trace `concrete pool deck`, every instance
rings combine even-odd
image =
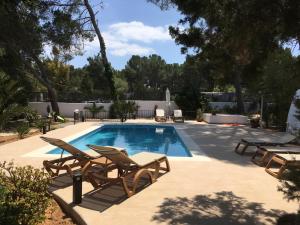
[[[204,152],[208,160],[198,160],[174,159],[170,157],[171,172],[160,177],[157,182],[145,188],[140,192],[130,198],[126,198],[120,186],[113,186],[104,190],[92,191],[91,185],[85,182],[83,184],[83,200],[82,204],[75,206],[71,203],[72,199],[72,187],[68,186],[71,178],[65,177],[60,177],[55,181],[61,188],[52,189],[55,196],[67,206],[69,211],[82,218],[85,224],[138,224],[246,224],[274,224],[274,220],[284,212],[297,212],[298,206],[295,202],[288,202],[283,199],[282,193],[277,191],[278,180],[266,173],[264,169],[251,163],[249,156],[241,156],[234,153],[234,147],[239,140],[244,137],[255,137],[267,132],[257,129],[252,129],[246,126],[233,127],[229,126],[201,124],[188,121],[183,124],[175,124],[181,129],[198,145],[200,152]],[[27,156],[27,154],[48,145],[39,138],[40,134],[26,139],[0,146],[0,159],[8,161],[13,159],[17,165],[30,165],[40,168],[43,160],[48,158]],[[100,122],[87,122],[69,126],[49,132],[46,136],[60,138],[69,138],[81,132],[87,131]],[[128,123],[151,123],[151,120],[129,120]],[[269,133],[273,135],[278,135],[278,133]]]

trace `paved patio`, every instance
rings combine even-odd
[[[77,217],[79,215],[88,225],[121,224],[136,225],[145,224],[235,224],[274,224],[275,219],[284,212],[296,212],[298,205],[294,202],[288,202],[283,199],[282,193],[277,191],[278,180],[266,173],[264,169],[251,163],[250,156],[240,156],[233,152],[234,147],[239,139],[243,137],[252,137],[259,136],[267,132],[243,126],[235,127],[202,124],[187,121],[185,124],[175,124],[187,133],[199,147],[199,151],[205,153],[211,160],[170,159],[171,171],[160,177],[156,183],[145,188],[131,198],[126,198],[120,186],[115,186],[99,191],[93,191],[91,185],[85,182],[83,184],[84,189],[83,202],[77,206],[72,205],[72,188],[66,185],[70,184],[70,178],[64,176],[57,179],[56,184],[62,187],[53,191]],[[24,157],[24,154],[48,145],[36,136],[5,145],[0,146],[0,161],[13,159],[19,166],[28,164],[38,167],[42,166],[43,157]],[[46,135],[50,137],[65,138],[88,129],[99,123],[93,122],[85,122],[55,130]],[[151,122],[142,120],[129,121],[130,122]]]

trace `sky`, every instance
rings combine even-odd
[[[103,0],[103,10],[96,6],[96,9],[100,10],[97,16],[98,21],[107,49],[107,53],[108,59],[114,68],[119,70],[124,68],[128,60],[134,55],[147,56],[153,54],[158,54],[168,63],[183,63],[186,57],[180,53],[180,46],[176,45],[174,40],[169,36],[168,27],[171,25],[176,25],[181,16],[175,9],[170,9],[167,11],[161,11],[160,8],[155,5],[144,0]],[[77,56],[69,62],[76,67],[81,67],[87,64],[87,58],[95,55],[99,53],[99,45],[96,37],[93,42],[86,42],[83,51],[84,52],[83,56]],[[101,0],[94,0],[90,2],[95,5]]]

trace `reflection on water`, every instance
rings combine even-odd
[[[169,156],[190,156],[190,154],[178,135],[174,127],[168,126],[140,125],[106,125],[95,131],[81,137],[69,143],[82,150],[87,150],[86,144],[90,144],[106,146],[114,146],[126,148],[129,154],[132,155],[142,151],[156,152],[165,154]],[[60,152],[60,149],[55,149],[48,153],[56,154]]]

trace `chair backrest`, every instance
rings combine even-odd
[[[132,164],[137,165],[137,163],[135,162],[126,155],[120,151],[112,147],[102,146],[91,145],[87,145],[89,148],[95,151],[101,155],[109,159],[114,163],[122,167],[124,166],[128,166]]]
[[[71,155],[83,158],[93,158],[88,154],[82,151],[67,143],[59,139],[52,138],[46,137],[39,137],[43,140],[51,144],[52,145],[56,146],[70,153]]]
[[[293,135],[288,133],[284,134],[286,135],[281,136],[278,140],[283,143],[287,143],[291,142],[297,138]]]
[[[182,117],[182,110],[174,110],[174,117]]]
[[[156,116],[160,117],[164,117],[165,115],[165,111],[162,109],[156,109]]]

